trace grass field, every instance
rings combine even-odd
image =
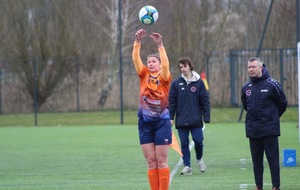
[[[37,125],[40,126],[89,126],[112,125],[116,125],[121,123],[120,117],[121,113],[118,111],[101,111],[97,112],[79,112],[57,113],[37,113]],[[241,112],[241,108],[211,108],[211,123],[237,123]],[[34,126],[35,122],[34,113],[27,113],[25,114],[8,114],[0,115],[0,127],[15,126]],[[288,107],[281,119],[282,122],[298,122],[298,107]],[[126,110],[123,114],[123,123],[129,125],[133,124],[136,125],[137,123],[137,115],[136,110]],[[243,112],[242,119],[244,118],[246,112]]]
[[[100,115],[105,113],[83,113],[84,117],[80,119],[80,114],[72,117],[70,113],[59,113],[56,120],[53,114],[41,114],[39,122],[41,127],[33,127],[28,124],[22,125],[28,114],[16,115],[5,115],[0,117],[0,138],[0,189],[15,190],[23,189],[38,190],[52,190],[56,189],[67,190],[87,190],[91,189],[110,190],[148,190],[147,171],[147,166],[139,145],[137,129],[135,124],[120,125],[116,124],[110,124],[111,120],[118,122],[118,117],[111,117],[115,113],[111,113],[101,119],[103,124],[94,126],[95,121],[91,121],[89,125],[79,125],[92,118],[97,119],[96,115]],[[189,176],[180,176],[179,173],[183,166],[182,165],[172,178],[170,190],[192,190],[196,189],[207,190],[223,189],[238,190],[241,184],[246,184],[250,190],[254,189],[254,182],[248,141],[245,137],[244,124],[236,122],[237,116],[231,121],[232,116],[228,113],[216,115],[218,119],[223,118],[221,122],[216,120],[210,124],[207,124],[204,132],[205,140],[204,159],[207,165],[207,171],[202,174],[197,168],[196,163],[192,160],[193,174]],[[282,135],[280,139],[281,161],[283,149],[291,148],[296,149],[298,156],[300,151],[300,145],[298,135],[298,122],[291,119],[285,119],[282,123]],[[300,190],[300,184],[299,155],[297,159],[298,167],[281,167],[281,179],[282,183],[281,190]],[[180,159],[178,154],[170,148],[169,165],[172,172]],[[271,189],[271,181],[267,162],[265,162],[265,189]],[[135,113],[126,113],[124,122],[129,122],[128,118],[136,119]],[[240,162],[241,158],[246,159],[246,169],[240,169]],[[293,118],[295,114],[291,112],[286,118]],[[57,125],[48,126],[55,121]],[[16,124],[5,124],[9,121]],[[192,150],[192,158],[196,155]]]

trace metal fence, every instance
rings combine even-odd
[[[120,109],[120,82],[117,76],[106,103],[101,109],[97,104],[101,90],[105,84],[107,65],[100,59],[94,63],[101,68],[90,70],[86,67],[92,64],[82,57],[79,59],[74,59],[72,63],[74,66],[71,73],[54,90],[51,96],[41,108],[40,112],[59,112],[82,111],[92,111],[106,109]],[[241,49],[213,53],[208,62],[205,70],[209,85],[210,102],[212,107],[241,106],[240,97],[240,89],[248,79],[247,62],[249,58],[256,55],[256,49]],[[280,82],[284,89],[288,100],[289,106],[294,106],[298,105],[298,93],[297,52],[296,48],[288,48],[286,49],[263,49],[260,53],[260,57],[267,66],[272,77]],[[13,113],[24,113],[33,111],[33,104],[32,99],[28,98],[28,94],[23,87],[24,85],[16,74],[0,67],[0,114]],[[123,64],[124,87],[123,90],[124,108],[131,109],[135,109],[138,107],[139,85],[139,80],[137,76],[131,60],[128,54],[128,58],[124,59]],[[171,63],[171,69],[173,80],[179,76],[178,70],[175,63]]]
[[[287,48],[285,49],[282,48],[278,49],[265,49],[261,50],[259,58],[266,64],[271,76],[279,82],[282,86],[286,94],[289,106],[296,106],[298,103],[298,93],[297,80],[298,76],[297,69],[297,48]],[[242,50],[230,50],[230,59],[231,95],[231,106],[241,106],[240,97],[240,90],[243,85],[248,79],[247,62],[249,58],[256,55],[256,49],[246,49]]]

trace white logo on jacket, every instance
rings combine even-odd
[[[183,86],[185,84],[183,83],[179,83],[179,86]],[[181,90],[185,90],[185,88],[183,87],[181,87]]]

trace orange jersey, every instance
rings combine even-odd
[[[148,69],[142,62],[140,58],[139,49],[140,51],[140,45],[135,43],[133,50],[133,61],[137,72],[140,79],[140,84],[139,109],[138,114],[140,118],[144,118],[145,120],[152,121],[156,120],[160,118],[169,118],[169,112],[167,108],[168,106],[168,95],[172,78],[169,69],[169,64],[168,60],[167,55],[164,48],[159,48],[159,51],[161,60],[162,70],[158,76],[152,76]]]

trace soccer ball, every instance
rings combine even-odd
[[[139,18],[140,22],[146,25],[150,25],[155,23],[158,19],[158,12],[156,8],[152,6],[148,5],[140,9],[139,14]]]

